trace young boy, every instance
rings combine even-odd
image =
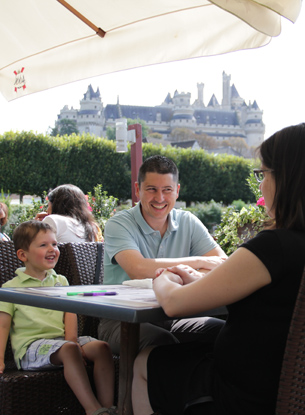
[[[10,333],[15,363],[19,369],[30,370],[52,369],[62,365],[64,369],[64,377],[84,409],[87,415],[112,415],[116,413],[116,409],[113,405],[114,391],[114,366],[111,352],[107,343],[85,336],[77,338],[77,315],[70,313],[9,303],[0,302],[0,375],[5,370],[4,357],[7,340]],[[23,223],[16,228],[13,235],[13,240],[18,258],[24,262],[25,267],[16,271],[17,276],[3,285],[3,287],[28,287],[51,286],[68,286],[68,280],[63,275],[57,275],[53,269],[59,259],[59,251],[54,232],[48,224],[34,220]],[[85,367],[86,361],[94,362],[94,378],[97,394],[97,398],[93,393]]]

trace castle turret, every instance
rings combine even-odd
[[[103,103],[102,103],[99,89],[98,87],[95,93],[91,85],[89,85],[87,91],[80,102],[80,109],[78,113],[78,118],[77,122],[79,131],[81,133],[88,133],[93,134],[97,136],[103,136],[103,127],[104,123],[103,112]]]
[[[58,120],[56,121],[56,125],[59,123],[57,122],[63,119],[67,119],[77,121],[77,118],[78,110],[74,109],[73,107],[69,108],[68,105],[66,105],[60,110],[60,114],[58,116]]]
[[[256,147],[263,142],[265,130],[265,126],[262,120],[263,111],[259,109],[256,101],[254,101],[253,104],[249,103],[246,113],[245,131],[247,136],[247,144],[252,147]]]
[[[194,117],[194,108],[190,105],[191,93],[178,93],[176,90],[173,99],[173,114],[172,119],[170,123],[171,129],[178,128],[188,128],[195,131],[196,125],[196,121]]]
[[[231,108],[237,110],[241,108],[244,102],[244,99],[240,97],[240,96],[234,84],[231,87]]]
[[[204,106],[203,98],[204,84],[202,83],[197,83],[197,98],[194,103],[193,106],[193,107],[198,108],[203,108]]]
[[[230,88],[231,75],[226,75],[225,71],[224,73],[223,71],[223,91],[222,108],[225,110],[230,110],[231,108],[231,86]]]

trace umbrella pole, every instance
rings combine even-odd
[[[104,37],[106,33],[103,29],[99,28],[95,25],[93,23],[80,13],[68,3],[64,0],[56,0],[61,4],[73,14],[77,17],[92,29],[94,30],[97,35],[103,38]]]
[[[132,201],[132,207],[139,201],[135,193],[135,183],[138,179],[138,173],[139,169],[142,164],[142,128],[141,124],[134,124],[128,126],[128,130],[135,129],[136,138],[136,142],[131,145],[130,153],[131,155],[131,179]]]

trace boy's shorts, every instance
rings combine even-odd
[[[21,368],[24,370],[36,371],[41,370],[45,370],[58,369],[64,365],[55,365],[50,362],[50,356],[60,348],[61,348],[63,344],[69,342],[62,337],[59,337],[54,339],[40,339],[34,342],[28,347],[27,351],[23,357],[20,362]],[[78,339],[78,344],[82,346],[92,341],[98,340],[89,336],[79,336]]]

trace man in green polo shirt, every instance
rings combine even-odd
[[[212,269],[225,259],[226,255],[213,239],[201,221],[189,212],[173,208],[179,195],[178,169],[173,161],[163,156],[153,156],[145,160],[139,171],[138,181],[135,185],[136,194],[140,201],[135,207],[121,212],[115,215],[107,222],[105,230],[104,284],[120,284],[127,279],[139,279],[154,278],[157,269],[180,264],[184,264],[206,272]],[[147,323],[141,325],[140,338],[140,347],[151,345],[173,343],[179,341],[203,340],[213,342],[223,324],[222,320],[207,318],[176,320],[162,324],[162,327]],[[118,322],[102,319],[99,326],[99,338],[109,342],[113,351],[118,352],[120,340],[120,328]]]

